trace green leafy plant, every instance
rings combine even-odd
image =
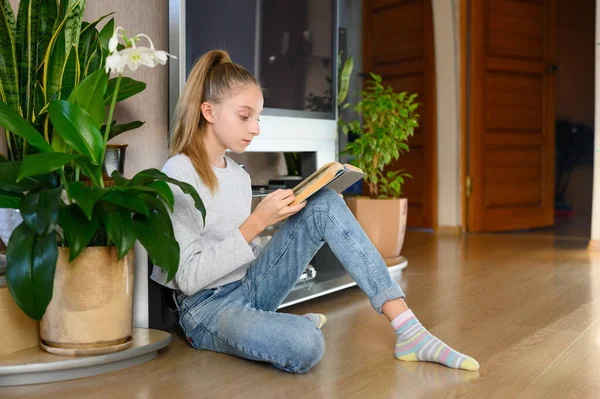
[[[347,123],[340,121],[344,134],[352,133],[359,136],[347,145],[346,150],[353,158],[351,162],[365,172],[365,181],[368,188],[368,195],[373,198],[399,198],[402,194],[402,187],[404,180],[411,176],[405,171],[384,171],[385,167],[399,158],[402,153],[409,150],[408,142],[418,124],[418,116],[415,112],[418,106],[414,101],[416,94],[410,95],[406,92],[395,93],[391,86],[383,87],[381,76],[371,73],[366,89],[361,92],[362,99],[353,107],[354,111],[362,117],[363,121],[355,120]],[[342,108],[350,108],[351,104],[345,103]]]
[[[0,98],[9,108],[34,126],[47,142],[59,148],[62,144],[60,137],[54,144],[53,127],[48,118],[48,105],[54,100],[69,99],[74,89],[87,77],[104,67],[105,60],[109,54],[108,41],[114,31],[114,22],[111,18],[99,32],[97,25],[112,14],[106,15],[90,23],[82,21],[86,0],[20,0],[16,21],[10,2],[4,0],[0,7],[0,42]],[[22,160],[25,155],[37,151],[28,145],[27,141],[14,132],[6,129],[7,159],[17,161]],[[122,96],[120,100],[144,90],[145,83],[129,79],[123,85]],[[140,126],[144,122],[136,121],[123,125],[111,124],[112,137]],[[86,92],[82,90],[79,101],[85,101]],[[105,101],[110,101],[113,90],[108,90],[109,96]],[[115,79],[109,82],[109,88],[115,84]]]
[[[116,125],[112,123],[112,115],[117,102],[138,93],[141,86],[121,76],[125,65],[134,70],[140,65],[153,66],[166,63],[168,53],[151,49],[134,45],[143,35],[127,38],[121,28],[113,29],[106,41],[106,68],[99,68],[65,90],[65,74],[56,89],[66,100],[55,94],[32,121],[7,101],[0,102],[0,125],[32,149],[19,160],[11,159],[0,163],[0,208],[20,209],[23,221],[11,235],[7,247],[7,265],[6,276],[9,290],[16,303],[30,317],[38,321],[42,318],[51,299],[59,246],[69,247],[69,261],[74,260],[84,248],[91,246],[116,246],[119,260],[127,254],[137,239],[147,249],[150,259],[168,273],[168,280],[172,280],[178,268],[180,252],[168,210],[173,210],[174,196],[168,183],[174,184],[194,199],[196,207],[204,218],[206,213],[202,200],[191,185],[176,180],[155,169],[148,169],[137,173],[130,181],[115,171],[112,175],[115,185],[105,187],[102,172],[102,164],[107,144]],[[52,134],[40,134],[35,122],[43,114],[48,114],[44,124]],[[108,71],[118,72],[119,76],[111,82]],[[76,5],[82,3],[70,1],[68,10]],[[124,38],[125,44],[117,44],[119,38]],[[61,34],[70,35],[71,31],[67,29]],[[67,16],[60,24],[70,22]],[[88,179],[85,183],[79,178],[84,176]],[[107,117],[105,108],[109,104]]]

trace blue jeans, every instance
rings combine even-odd
[[[321,332],[307,317],[275,312],[292,289],[310,261],[321,247],[326,242],[348,272],[370,299],[371,305],[380,313],[384,302],[404,297],[402,290],[391,278],[384,262],[342,199],[334,191],[326,189],[313,196],[299,213],[289,218],[266,245],[252,263],[243,279],[220,287],[202,290],[190,296],[180,293],[175,296],[180,315],[179,322],[191,345],[195,348],[225,353],[252,360],[268,362],[285,371],[304,374],[321,360],[324,352],[324,340]]]

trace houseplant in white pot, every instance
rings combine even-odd
[[[11,160],[0,163],[0,208],[20,209],[23,220],[8,240],[6,276],[11,295],[22,310],[34,320],[41,320],[40,333],[43,348],[53,353],[83,355],[105,353],[124,349],[131,344],[133,296],[133,276],[132,247],[137,239],[147,249],[150,259],[166,271],[171,280],[176,273],[179,261],[179,245],[175,239],[168,209],[173,207],[174,198],[169,183],[176,185],[194,198],[197,209],[205,216],[205,208],[196,191],[188,184],[172,179],[155,169],[142,170],[129,181],[116,171],[112,175],[115,185],[106,186],[102,174],[102,164],[113,124],[112,117],[116,102],[131,93],[121,89],[124,79],[121,74],[126,66],[134,70],[141,65],[150,66],[166,63],[168,54],[155,50],[146,35],[128,38],[121,28],[117,28],[107,44],[106,70],[100,69],[75,83],[68,98],[50,100],[37,116],[47,113],[45,135],[5,102],[0,102],[0,126],[23,140],[32,150],[24,155],[22,161]],[[117,73],[118,77],[109,84],[108,71]],[[148,40],[150,47],[139,47],[140,40]],[[110,105],[107,115],[105,105],[108,101]],[[76,69],[82,69],[75,58]]]
[[[418,125],[418,116],[415,112],[418,106],[414,101],[416,94],[410,95],[405,92],[397,93],[389,86],[385,88],[382,84],[382,78],[378,75],[371,73],[367,86],[361,93],[361,99],[353,108],[356,113],[362,117],[362,124],[358,119],[347,123],[340,122],[344,133],[353,133],[359,137],[348,144],[345,151],[349,153],[352,164],[362,169],[366,175],[364,179],[364,196],[356,197],[347,197],[347,204],[373,243],[379,251],[388,266],[397,265],[400,261],[400,256],[406,227],[407,207],[407,199],[402,197],[402,185],[409,174],[402,170],[387,170],[386,166],[399,158],[402,153],[409,150],[408,139],[414,134],[414,130]]]

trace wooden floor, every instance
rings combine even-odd
[[[0,389],[0,398],[162,398],[231,397],[260,398],[302,397],[315,398],[409,398],[416,397],[583,398],[600,397],[600,254],[585,250],[586,241],[545,236],[497,235],[439,236],[425,233],[409,233],[405,253],[410,263],[400,280],[409,304],[425,326],[455,348],[476,358],[482,366],[478,373],[454,370],[431,363],[406,363],[395,360],[393,354],[395,335],[386,319],[374,312],[360,289],[354,288],[287,309],[298,314],[309,311],[326,313],[328,321],[323,330],[326,340],[326,352],[322,362],[306,375],[287,374],[268,365],[251,362],[224,355],[192,350],[177,331],[172,345],[160,353],[158,358],[142,366],[103,376],[59,383]]]

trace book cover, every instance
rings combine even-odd
[[[363,178],[365,174],[361,169],[348,164],[342,164],[338,162],[332,162],[324,165],[293,189],[296,199],[289,205],[295,205],[304,201],[324,187],[330,188],[340,193],[357,181]]]

